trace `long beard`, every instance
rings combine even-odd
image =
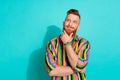
[[[77,30],[72,31],[68,29],[63,28],[63,31],[64,29],[69,36],[70,36],[71,33],[73,33],[72,37],[75,35]]]

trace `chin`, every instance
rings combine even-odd
[[[68,35],[69,35],[73,32],[67,30],[65,30]]]
[[[69,36],[70,36],[71,33],[73,33],[72,37],[73,36],[76,34],[76,30],[72,31],[69,29],[65,29],[64,27],[64,29]]]
[[[68,32],[66,33],[70,36],[71,33],[73,33],[73,35],[72,35],[73,37],[76,33],[77,32]]]

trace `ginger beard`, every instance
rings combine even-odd
[[[70,36],[71,33],[73,33],[72,38],[76,33],[77,29],[73,28],[71,30],[69,26],[65,26],[65,25],[64,23],[63,27],[64,25],[63,30],[65,30],[68,35]]]

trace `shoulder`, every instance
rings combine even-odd
[[[76,36],[79,43],[90,44],[89,40],[87,40],[87,39],[77,35],[78,36]]]
[[[54,45],[59,41],[57,40],[59,40],[59,36],[53,38],[47,42],[47,45],[51,45],[49,44]]]

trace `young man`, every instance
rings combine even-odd
[[[88,61],[90,46],[89,42],[85,39],[77,35],[76,36],[76,32],[80,25],[80,15],[78,11],[79,10],[74,9],[70,9],[67,13],[67,15],[63,23],[63,33],[59,36],[55,38],[48,42],[47,46],[46,47],[46,55],[45,59],[46,65],[46,69],[48,73],[52,78],[52,80],[86,80],[85,71],[86,70],[85,68],[88,62]]]

